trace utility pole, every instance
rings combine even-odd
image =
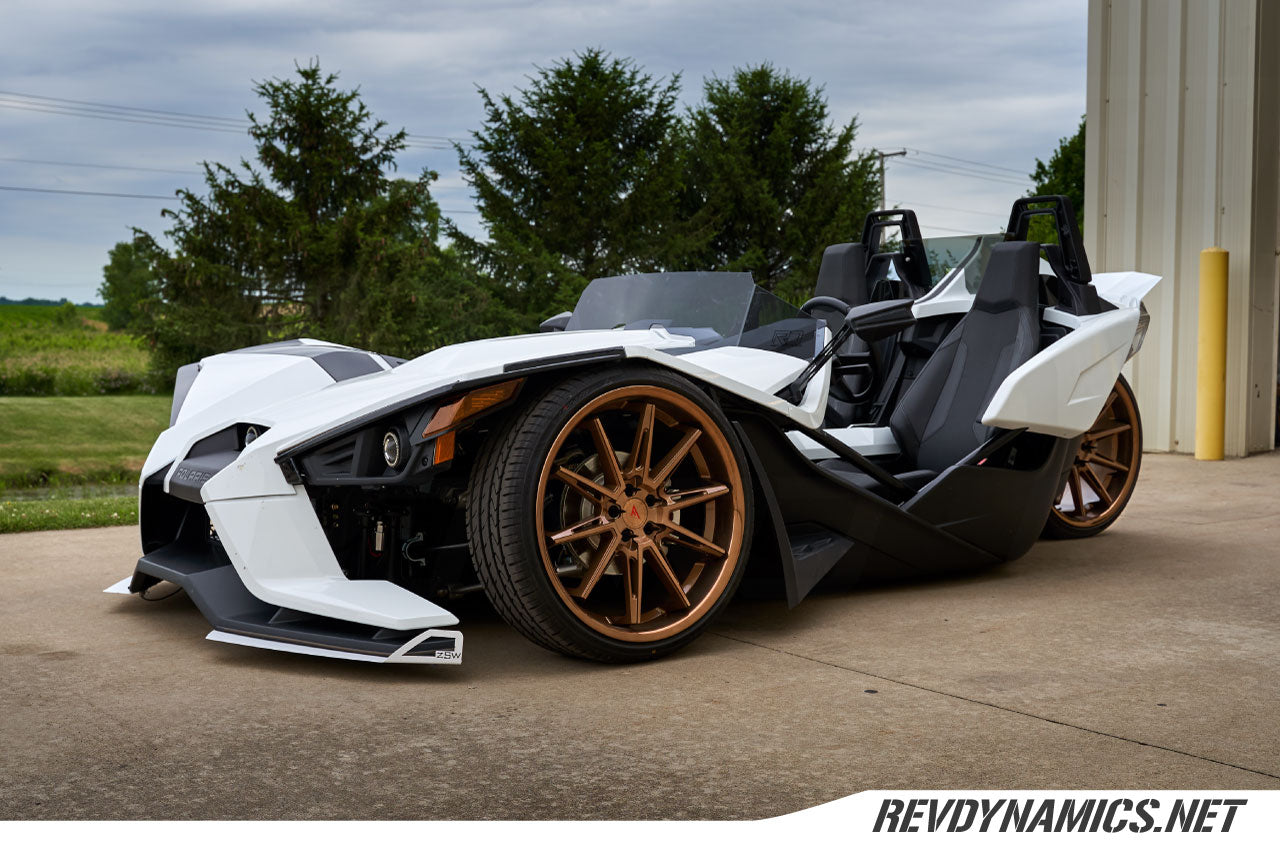
[[[870,153],[878,159],[878,165],[880,200],[879,209],[883,210],[887,208],[885,185],[885,160],[890,157],[905,156],[908,152],[904,149],[892,152],[884,152],[874,149]]]

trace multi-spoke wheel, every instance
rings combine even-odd
[[[683,378],[655,370],[627,369],[571,379],[549,390],[491,436],[473,472],[468,508],[468,532],[477,572],[493,603],[506,620],[531,639],[559,652],[607,661],[638,661],[668,653],[692,640],[728,600],[741,577],[750,531],[751,488],[742,453],[725,418],[707,396]]]
[[[1124,510],[1131,496],[1140,471],[1142,444],[1141,422],[1133,392],[1125,378],[1121,375],[1092,428],[1084,435],[1063,490],[1051,510],[1045,529],[1046,536],[1061,538],[1080,538],[1097,534],[1112,524]]]

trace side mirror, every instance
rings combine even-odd
[[[846,327],[865,341],[872,342],[889,337],[915,324],[915,318],[912,312],[913,299],[895,299],[868,303],[851,308],[846,315],[845,320]]]
[[[554,332],[566,330],[567,325],[572,315],[572,311],[566,311],[548,318],[539,325],[539,332]]]

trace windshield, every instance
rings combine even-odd
[[[934,284],[939,283],[955,269],[963,270],[965,290],[975,294],[985,271],[992,247],[1005,239],[1003,234],[984,234],[980,235],[936,237],[925,238],[923,242]]]
[[[738,346],[774,351],[809,360],[821,349],[821,322],[755,285],[750,273],[706,272],[680,272],[627,275],[593,280],[582,293],[565,330],[643,330],[658,326],[674,334],[691,337],[695,348]]]

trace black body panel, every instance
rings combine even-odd
[[[1061,439],[1024,432],[1003,434],[933,479],[920,492],[900,503],[897,497],[877,495],[878,483],[859,482],[860,473],[842,474],[828,462],[808,460],[793,446],[780,425],[763,416],[738,415],[734,422],[765,498],[770,523],[779,540],[778,551],[789,604],[794,606],[826,576],[848,580],[933,574],[994,564],[1021,556],[1038,537],[1065,471],[1078,446],[1078,439]]]
[[[352,349],[338,349],[331,346],[308,344],[298,338],[264,344],[233,350],[232,354],[272,354],[306,358],[311,359],[336,382],[359,376],[385,371],[383,365],[376,360],[370,352]]]
[[[391,630],[299,612],[262,602],[247,590],[211,528],[208,516],[202,505],[181,502],[158,491],[160,479],[154,474],[144,486],[144,516],[151,520],[152,528],[143,527],[145,553],[138,561],[129,591],[136,593],[144,592],[159,581],[169,581],[184,589],[213,628],[227,633],[260,639],[378,657],[389,657],[424,630]],[[456,651],[454,638],[430,637],[409,650],[407,656],[431,656],[437,651]]]
[[[203,502],[200,491],[205,483],[237,458],[243,446],[239,426],[231,426],[197,441],[183,459],[179,461],[170,480],[170,496],[198,504]]]
[[[836,568],[848,576],[907,570],[931,571],[941,567],[972,567],[1000,561],[996,555],[945,531],[864,488],[857,487],[800,455],[779,427],[760,418],[744,416],[734,422],[764,489],[773,498],[765,500],[776,529],[783,529],[780,551],[789,604],[795,606],[827,573]],[[813,538],[825,533],[830,541],[819,545]],[[839,555],[830,559],[835,547],[843,548]]]

